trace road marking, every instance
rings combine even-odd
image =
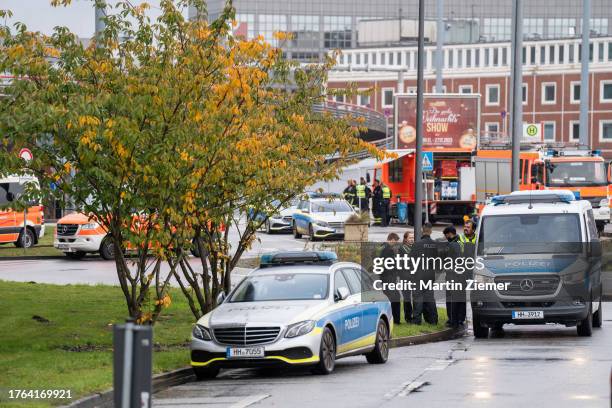
[[[270,397],[270,394],[260,394],[258,395],[253,395],[245,398],[231,405],[230,408],[245,408],[249,406],[259,402],[266,398]]]
[[[397,396],[404,397],[412,392],[416,391],[423,386],[429,384],[429,382],[425,381],[413,381],[403,390]]]
[[[450,365],[456,361],[453,359],[447,359],[445,360],[437,360],[428,367],[424,369],[426,370],[424,371],[440,371],[445,369]]]

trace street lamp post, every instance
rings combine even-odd
[[[520,170],[520,146],[522,134],[522,56],[522,39],[523,35],[522,28],[522,0],[513,0],[512,47],[512,70],[511,74],[512,80],[512,94],[511,98],[512,104],[512,113],[511,117],[512,121],[511,129],[512,137],[512,168],[511,187],[512,191],[519,190]]]
[[[415,240],[420,239],[422,230],[422,205],[423,185],[422,168],[423,154],[422,150],[423,138],[423,109],[424,61],[424,0],[419,0],[419,15],[418,38],[418,53],[417,76],[417,110],[416,115],[417,119],[416,128],[415,179],[415,188],[414,221],[414,236]]]

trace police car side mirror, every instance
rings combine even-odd
[[[218,305],[220,305],[224,301],[226,297],[225,292],[220,292],[222,293],[219,293],[216,299],[217,306]]]
[[[600,241],[598,240],[594,240],[596,241],[591,241],[589,244],[589,255],[592,257],[601,257],[602,255],[602,246]]]
[[[345,300],[350,294],[349,290],[348,288],[343,286],[343,287],[338,287],[334,296],[334,300],[337,301]]]

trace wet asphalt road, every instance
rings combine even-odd
[[[506,326],[504,337],[475,340],[470,333],[463,338],[450,341],[393,349],[386,365],[368,365],[363,357],[352,357],[338,361],[334,374],[327,376],[316,376],[305,370],[280,371],[273,373],[252,369],[224,370],[215,381],[189,383],[169,389],[154,395],[155,408],[204,406],[213,408],[222,407],[353,407],[554,407],[610,407],[610,373],[612,366],[612,305],[604,304],[604,328],[595,329],[592,338],[577,338],[575,329],[556,325],[538,326]]]

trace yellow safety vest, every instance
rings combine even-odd
[[[365,191],[366,186],[361,184],[356,186],[356,194],[358,198],[365,198],[366,196],[366,189]]]
[[[476,235],[475,235],[471,238],[466,237],[464,234],[461,234],[458,241],[461,249],[462,254],[464,251],[464,244],[468,243],[475,244],[476,242]]]
[[[391,191],[389,187],[385,186],[382,189],[383,194],[383,198],[386,199],[390,199],[391,197]]]

